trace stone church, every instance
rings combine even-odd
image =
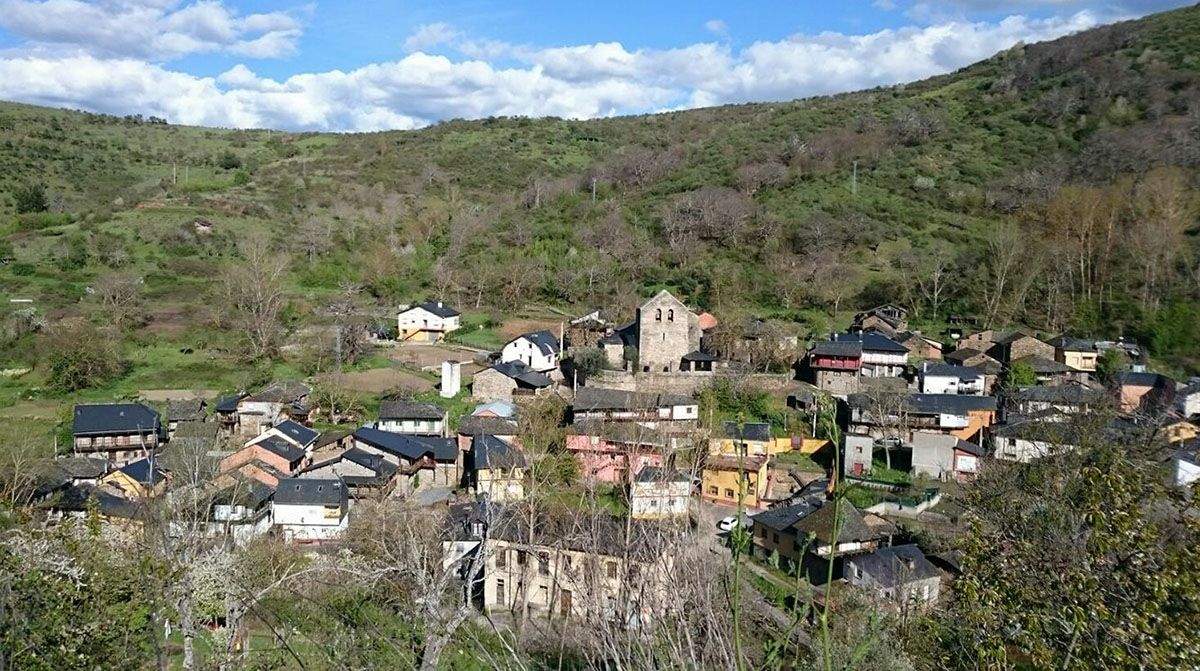
[[[636,322],[638,358],[638,372],[651,373],[670,373],[679,372],[686,356],[699,351],[701,342],[701,330],[698,316],[668,291],[664,290],[645,302],[638,308]]]

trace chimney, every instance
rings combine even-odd
[[[443,306],[443,302],[440,300],[437,301],[437,306],[438,308],[442,308]]]

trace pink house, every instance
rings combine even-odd
[[[667,463],[663,453],[666,440],[661,433],[634,423],[616,423],[578,422],[569,428],[565,446],[574,453],[580,464],[581,475],[585,481],[624,484],[629,482],[646,466],[662,467]]]

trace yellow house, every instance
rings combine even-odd
[[[107,474],[98,481],[100,485],[114,491],[127,499],[137,499],[152,498],[160,495],[165,491],[167,483],[167,473],[156,465],[152,458],[144,458],[128,464]]]
[[[711,454],[719,455],[771,456],[777,453],[791,451],[793,448],[791,438],[772,438],[770,425],[766,423],[747,423],[740,425],[734,422],[724,422],[719,435],[710,439],[709,450]]]
[[[527,462],[523,453],[518,447],[493,435],[479,435],[474,437],[472,444],[473,471],[475,492],[480,495],[485,495],[493,502],[515,501],[524,499]]]
[[[738,505],[740,495],[746,508],[758,508],[766,496],[768,483],[767,471],[768,457],[764,455],[751,456],[710,455],[707,459],[702,473],[701,490],[703,499],[726,505]]]
[[[1164,426],[1163,431],[1168,443],[1174,444],[1193,439],[1200,435],[1200,428],[1191,422],[1184,420],[1180,420]]]

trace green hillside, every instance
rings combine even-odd
[[[603,306],[626,311],[652,290],[667,286],[732,325],[748,315],[780,318],[817,332],[844,322],[846,310],[887,300],[910,306],[920,324],[935,330],[949,313],[974,315],[991,324],[1021,323],[1045,331],[1136,337],[1172,368],[1192,369],[1198,361],[1195,172],[1200,163],[1200,8],[1189,8],[1008,51],[951,74],[913,84],[822,98],[590,121],[512,118],[446,122],[420,131],[341,135],[207,129],[0,102],[1,285],[6,296],[34,302],[7,306],[3,367],[35,366],[33,373],[0,385],[0,404],[46,393],[48,331],[79,316],[96,329],[109,325],[115,310],[132,312],[106,340],[127,364],[91,393],[113,395],[153,378],[158,386],[230,386],[293,361],[277,352],[285,336],[254,352],[229,316],[228,273],[245,265],[247,241],[265,245],[270,257],[286,264],[277,320],[292,335],[322,320],[330,301],[349,288],[358,313],[385,315],[399,302],[436,294],[482,315],[537,305],[573,310]],[[199,216],[214,226],[202,236],[192,224]]]

